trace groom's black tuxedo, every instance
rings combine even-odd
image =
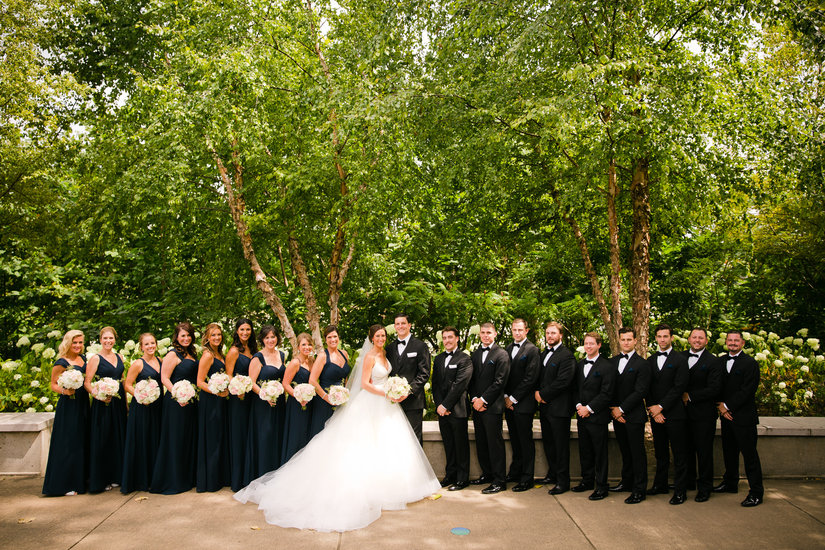
[[[436,356],[433,363],[432,380],[432,391],[435,407],[444,406],[450,414],[438,417],[439,426],[446,457],[446,479],[456,483],[466,483],[469,479],[470,457],[468,431],[468,415],[469,405],[467,390],[472,373],[472,361],[469,355],[457,348],[446,363],[448,355],[446,351]]]
[[[506,455],[502,432],[502,415],[504,408],[504,389],[509,374],[510,364],[508,353],[496,344],[492,344],[483,362],[483,346],[479,346],[472,354],[473,371],[468,392],[470,400],[477,397],[483,399],[487,406],[486,410],[482,411],[473,410],[473,422],[476,440],[477,453],[483,476],[495,484],[506,485]]]
[[[407,340],[407,344],[402,353],[398,354],[398,340],[394,340],[386,348],[386,356],[391,366],[390,376],[400,376],[406,379],[411,387],[411,393],[405,400],[400,403],[419,441],[423,442],[422,431],[423,410],[425,405],[424,386],[429,379],[431,359],[429,349],[425,343],[410,335]]]
[[[539,370],[539,349],[526,338],[514,355],[515,342],[507,346],[506,350],[510,360],[510,371],[504,393],[515,402],[512,409],[504,409],[512,448],[512,458],[508,478],[517,479],[519,483],[532,485],[534,476],[535,448],[533,437],[533,417],[536,407],[535,392],[538,384]]]

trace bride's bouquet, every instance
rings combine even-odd
[[[120,383],[112,378],[108,377],[104,377],[96,381],[91,384],[92,394],[93,397],[101,401],[105,401],[113,397],[120,397],[118,393]]]
[[[346,387],[339,385],[334,385],[329,388],[327,393],[330,404],[334,407],[339,406],[345,403],[349,400],[350,396],[350,392]]]
[[[316,394],[315,387],[308,383],[302,383],[294,386],[293,394],[297,401],[305,403],[302,406],[302,410],[306,410],[306,405]]]
[[[210,376],[206,385],[213,394],[217,395],[227,390],[230,383],[230,376],[224,372],[217,372]]]
[[[60,388],[68,390],[76,390],[82,386],[84,382],[84,375],[78,370],[69,368],[60,375],[57,381],[57,384]],[[73,392],[69,397],[74,400],[75,396]]]
[[[160,396],[160,388],[158,384],[154,379],[148,378],[137,383],[134,387],[134,397],[137,402],[142,405],[148,405],[156,401]]]
[[[272,405],[276,404],[278,398],[285,392],[282,383],[277,380],[269,380],[260,384],[260,389],[258,394],[260,399],[267,401]]]
[[[173,385],[171,392],[172,397],[180,404],[184,405],[190,402],[194,398],[196,397],[197,393],[195,386],[190,382],[186,380],[180,380]]]
[[[252,390],[253,385],[250,377],[243,375],[235,375],[230,382],[228,388],[231,395],[237,396],[241,399],[245,398],[245,394]]]
[[[385,385],[385,394],[390,400],[394,402],[409,395],[411,391],[411,386],[404,377],[397,376],[389,377]]]

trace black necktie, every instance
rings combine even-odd
[[[694,357],[698,359],[700,356],[700,354],[696,354],[691,352],[689,352],[689,356],[692,357]]]
[[[619,357],[623,359],[629,359],[629,355],[627,354],[620,354]]]
[[[662,356],[667,357],[669,352],[657,351],[657,356]]]

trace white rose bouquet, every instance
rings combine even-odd
[[[179,404],[184,405],[190,402],[194,398],[196,397],[197,392],[195,386],[190,382],[186,380],[180,380],[173,385],[171,393],[172,396]]]
[[[241,399],[245,398],[245,394],[252,390],[253,385],[250,377],[243,375],[235,375],[231,380],[228,387],[230,394],[237,396]]]
[[[294,386],[293,392],[295,399],[299,401],[304,403],[302,406],[302,410],[306,410],[306,405],[316,394],[315,388],[313,385],[306,383],[302,383]]]
[[[339,406],[345,403],[349,400],[350,394],[349,390],[345,387],[340,385],[334,385],[329,388],[328,393],[328,397],[329,401],[332,406]]]
[[[156,401],[160,396],[160,388],[158,384],[154,379],[148,378],[137,383],[134,388],[134,397],[137,402],[142,405],[148,405]]]
[[[104,377],[92,383],[91,387],[92,389],[92,396],[101,401],[105,401],[113,397],[120,397],[118,391],[120,387],[120,383],[112,378],[108,377]]]
[[[208,388],[213,394],[217,395],[227,390],[230,383],[230,376],[224,372],[217,372],[209,377],[207,384]]]
[[[67,390],[76,390],[82,386],[84,382],[84,375],[78,370],[69,368],[58,377],[57,383],[60,388]],[[74,400],[75,396],[73,392],[69,397]]]
[[[284,392],[284,388],[281,382],[277,380],[269,380],[260,384],[259,398],[269,402],[271,406],[276,404],[277,400]]]
[[[397,376],[393,376],[388,378],[387,382],[384,389],[386,396],[392,401],[396,402],[396,401],[409,395],[411,391],[411,387],[404,377]]]

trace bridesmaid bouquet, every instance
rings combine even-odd
[[[253,385],[250,376],[240,375],[236,375],[230,380],[228,388],[230,394],[237,396],[241,399],[245,398],[245,394],[252,390]]]
[[[345,403],[349,400],[350,394],[349,390],[345,387],[340,385],[334,385],[329,388],[328,395],[329,400],[330,404],[334,407],[339,406]]]
[[[195,386],[190,382],[186,380],[180,380],[173,385],[171,393],[172,397],[180,404],[183,405],[189,403],[197,394]]]
[[[315,388],[313,385],[306,383],[302,383],[294,386],[294,390],[293,393],[295,398],[300,402],[308,403],[316,394]],[[306,410],[306,404],[302,405],[302,410]]]
[[[91,384],[92,394],[93,397],[101,401],[105,401],[113,397],[120,397],[118,391],[120,386],[119,382],[109,377],[105,377],[96,381]]]
[[[269,380],[260,384],[259,398],[269,402],[271,406],[276,403],[278,398],[285,392],[282,383],[277,380]]]
[[[405,378],[398,376],[393,376],[388,379],[385,388],[385,395],[394,402],[409,395],[411,391],[411,387]]]
[[[134,397],[139,404],[144,405],[148,405],[156,401],[160,396],[160,388],[157,382],[153,379],[149,378],[150,379],[145,379],[137,383],[134,388]]]
[[[218,372],[209,377],[207,384],[208,388],[213,394],[217,395],[227,390],[230,383],[230,379],[229,375],[224,372]]]
[[[71,369],[67,369],[58,377],[57,383],[60,388],[68,390],[75,390],[81,387],[84,381],[84,375],[79,370]],[[74,393],[68,396],[73,400],[75,397]]]

